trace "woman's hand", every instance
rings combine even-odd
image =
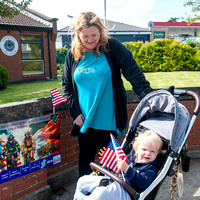
[[[83,115],[81,113],[74,121],[74,123],[77,123],[75,124],[81,127],[83,125],[84,119]]]
[[[104,146],[103,149],[100,149],[99,154],[99,159],[101,159],[106,149]]]
[[[129,167],[129,165],[123,160],[122,159],[118,159],[117,161],[117,165],[118,169],[119,169],[126,173]]]

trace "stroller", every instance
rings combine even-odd
[[[138,132],[142,129],[146,130],[150,129],[154,131],[159,134],[163,141],[163,148],[166,152],[163,159],[164,160],[163,165],[159,170],[156,177],[149,187],[145,189],[141,194],[137,193],[134,188],[133,188],[120,178],[113,173],[106,169],[95,163],[90,163],[90,167],[95,171],[97,170],[102,173],[109,177],[113,180],[117,182],[129,193],[130,197],[134,200],[154,200],[160,187],[166,176],[171,176],[174,174],[173,169],[174,165],[178,163],[183,153],[183,148],[190,131],[199,112],[200,108],[200,98],[198,94],[194,92],[180,89],[174,89],[172,86],[172,91],[170,92],[166,90],[157,90],[145,96],[141,101],[134,112],[130,120],[129,125],[128,131],[123,142],[121,146],[125,153],[128,154],[132,148],[131,145]],[[175,97],[183,96],[185,95],[191,96],[195,99],[196,105],[192,118],[190,120],[190,115],[187,109],[181,104],[177,101]]]

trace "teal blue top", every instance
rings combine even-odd
[[[101,55],[96,56],[93,52],[88,52],[90,53],[85,53],[85,57],[82,59],[80,61],[74,72],[74,79],[77,87],[79,100],[79,105],[81,109],[85,119],[83,126],[81,128],[80,132],[85,133],[88,127],[96,129],[114,131],[118,132],[116,125],[115,112],[115,108],[113,96],[113,89],[112,84],[111,71],[104,53],[99,54]]]

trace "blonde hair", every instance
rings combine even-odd
[[[163,152],[162,151],[163,142],[159,135],[153,131],[151,130],[147,130],[143,132],[140,132],[138,136],[135,139],[133,145],[133,147],[135,151],[136,153],[136,151],[138,148],[138,147],[141,143],[141,142],[145,141],[150,142],[155,146],[159,153]]]
[[[88,28],[92,26],[96,26],[99,30],[100,34],[100,40],[98,44],[94,50],[95,55],[101,54],[100,53],[100,49],[107,51],[106,46],[110,37],[105,33],[111,29],[109,29],[102,24],[98,16],[92,12],[84,12],[80,14],[70,28],[71,32],[73,30],[75,34],[71,45],[72,53],[76,61],[84,57],[85,48],[84,47],[80,39],[79,34],[82,28]]]

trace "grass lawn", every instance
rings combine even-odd
[[[177,88],[186,87],[200,87],[200,71],[190,72],[180,71],[182,72],[163,72],[149,73],[145,73],[146,80],[147,79],[150,83],[152,88],[156,89],[159,88],[168,88],[173,85]],[[126,90],[131,90],[132,88],[129,82],[124,79],[124,82]]]
[[[2,104],[14,102],[19,102],[25,100],[37,98],[41,98],[50,96],[50,90],[56,88],[62,93],[62,91],[61,80],[55,80],[51,81],[47,81],[28,83],[20,84],[8,85],[7,89],[0,91],[0,104]]]
[[[0,91],[0,104],[4,104],[14,102],[19,102],[25,100],[37,98],[41,98],[50,96],[50,90],[56,88],[63,94],[62,90],[62,86],[61,80],[54,80],[52,81],[46,81],[29,83],[10,85],[8,85],[7,89]],[[159,72],[155,73],[145,73],[145,76],[147,80],[151,83],[151,87],[155,89],[160,88],[167,88],[173,85],[178,88],[183,87],[200,87],[200,72]],[[127,91],[132,89],[130,83],[128,82],[124,79],[124,85]]]

